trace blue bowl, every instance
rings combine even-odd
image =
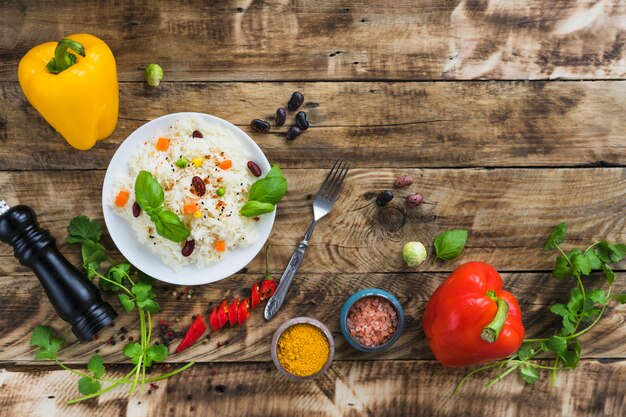
[[[377,352],[384,351],[396,342],[402,333],[404,325],[404,316],[403,309],[399,301],[393,295],[386,291],[375,288],[369,288],[357,292],[350,297],[344,304],[341,311],[340,320],[341,329],[344,337],[352,347],[365,352]],[[396,311],[398,318],[398,324],[395,332],[389,340],[383,344],[373,347],[368,347],[363,345],[354,339],[350,334],[347,328],[347,319],[350,309],[355,302],[363,298],[372,296],[384,298],[392,304]]]

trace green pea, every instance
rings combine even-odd
[[[222,196],[224,195],[226,191],[224,187],[219,187],[216,192],[217,195],[221,197]]]
[[[176,162],[176,166],[180,168],[186,168],[188,164],[188,160],[187,160],[184,158],[179,158]]]

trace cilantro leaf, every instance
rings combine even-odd
[[[621,293],[623,294],[612,294],[610,298],[617,301],[617,302],[622,304],[626,304],[626,293]]]
[[[543,247],[544,251],[553,250],[557,249],[557,246],[564,241],[567,233],[567,227],[566,223],[560,223],[553,229],[549,238],[546,242]]]
[[[100,240],[102,232],[101,226],[96,220],[91,220],[86,216],[75,216],[70,222],[67,229],[68,233],[66,240],[67,243],[81,243],[90,240],[96,242]]]
[[[90,378],[84,377],[78,381],[78,388],[79,392],[83,395],[88,395],[93,394],[99,391],[101,386],[99,381]]]
[[[542,350],[547,351],[551,351],[555,352],[559,354],[564,354],[567,350],[567,340],[565,337],[553,335],[547,340],[541,343]]]
[[[517,353],[519,360],[524,361],[530,360],[535,353],[535,352],[530,343],[523,343],[518,350]]]
[[[140,301],[137,302],[137,306],[143,310],[147,311],[151,313],[155,313],[159,311],[160,307],[158,303],[152,299],[151,298],[147,298],[146,300]]]
[[[585,253],[591,269],[594,270],[601,270],[602,268],[602,262],[595,252],[595,251],[591,250],[587,250]]]
[[[519,368],[519,372],[520,376],[526,383],[533,384],[538,381],[539,377],[539,375],[536,369],[532,366],[526,365],[524,365]]]
[[[168,357],[168,348],[161,344],[159,345],[154,345],[148,348],[146,352],[145,363],[147,367],[152,366],[153,362],[161,362]]]
[[[436,236],[433,244],[436,252],[436,258],[444,260],[450,260],[459,256],[464,249],[468,235],[468,230],[450,230],[441,233]]]
[[[131,359],[131,362],[136,365],[137,365],[143,353],[143,350],[141,346],[138,342],[131,342],[124,347],[123,350],[124,355]]]
[[[147,299],[150,295],[153,288],[151,285],[147,284],[137,283],[131,287],[131,291],[135,296],[137,299],[137,301],[143,301]]]
[[[567,257],[563,256],[557,256],[553,272],[553,276],[559,279],[564,279],[570,277],[572,274],[572,269],[570,265]]]
[[[55,330],[48,326],[37,325],[35,328],[31,337],[30,346],[36,346],[40,348],[36,354],[35,359],[47,359],[54,360],[64,341],[63,339],[55,337]]]
[[[601,241],[596,244],[593,249],[598,257],[605,263],[609,264],[619,262],[626,256],[626,245],[622,244],[613,244],[606,241]]]
[[[587,293],[586,296],[587,299],[590,300],[595,303],[604,304],[608,301],[608,298],[607,298],[604,290],[600,289],[596,289]]]
[[[127,279],[131,269],[131,265],[126,262],[113,265],[108,269],[106,275],[108,279],[117,283],[124,286],[124,280]],[[100,282],[100,288],[104,291],[117,292],[121,290],[121,288],[106,281],[101,279]]]
[[[107,259],[107,253],[106,248],[99,243],[89,240],[82,242],[81,253],[83,261],[83,266],[86,271],[88,271],[88,275],[92,278],[94,275],[93,271],[100,269],[101,263]]]
[[[135,306],[135,304],[134,300],[130,298],[127,294],[119,294],[118,297],[119,300],[121,305],[124,310],[124,311],[129,312],[133,310]]]
[[[566,336],[573,333],[575,329],[576,316],[570,312],[566,306],[562,304],[556,304],[550,307],[550,311],[555,314],[561,316],[563,325],[562,335]]]
[[[87,365],[87,369],[93,373],[96,378],[98,378],[102,377],[105,373],[105,368],[103,362],[103,358],[99,355],[94,355],[89,361]]]
[[[603,264],[602,267],[602,271],[606,278],[610,286],[613,284],[616,278],[616,276],[614,272],[607,264]]]
[[[580,344],[575,338],[574,340],[570,341],[567,347],[567,350],[563,354],[559,354],[563,362],[565,368],[575,369],[579,363],[581,351]]]
[[[567,308],[575,317],[583,306],[583,297],[582,293],[578,287],[576,287],[571,290],[568,300],[567,304]]]
[[[568,253],[570,261],[572,265],[572,270],[575,276],[587,275],[591,272],[591,268],[589,259],[576,248]],[[570,253],[575,250],[577,252]]]

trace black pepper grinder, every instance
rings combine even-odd
[[[55,240],[48,231],[40,228],[35,213],[30,207],[22,205],[9,207],[4,201],[0,201],[0,240],[11,245],[14,249],[14,255],[22,264],[32,269],[43,286],[50,301],[61,318],[71,324],[73,332],[81,343],[92,339],[100,329],[110,324],[118,314],[108,303],[103,301],[97,288],[90,280],[67,260],[57,249]]]

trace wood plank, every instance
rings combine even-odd
[[[4,0],[0,17],[0,80],[16,80],[18,60],[34,45],[87,30],[107,41],[116,56],[120,80],[143,81],[142,69],[155,60],[166,70],[166,81],[246,80],[447,79],[475,79],[622,78],[626,73],[623,24],[624,4],[619,0],[598,2],[566,1],[556,3],[537,0],[527,0],[505,8],[498,3],[469,1],[422,1],[402,0],[380,6],[364,0],[299,1],[294,4],[274,1],[254,2],[228,1],[151,2],[149,8],[136,1],[123,2],[90,0],[81,3],[32,1],[24,3]]]
[[[99,416],[166,417],[183,415],[268,416],[390,416],[496,416],[510,415],[546,417],[579,417],[619,416],[626,414],[626,397],[622,394],[626,381],[626,361],[603,363],[589,360],[581,362],[577,371],[560,373],[555,387],[550,387],[546,376],[535,385],[526,385],[515,377],[509,377],[488,390],[482,386],[489,381],[487,374],[470,380],[456,397],[450,396],[455,383],[462,377],[464,370],[446,369],[434,362],[410,361],[365,362],[335,362],[326,374],[313,381],[293,382],[279,375],[271,363],[196,365],[182,374],[164,382],[149,395],[134,394],[129,400],[125,391],[116,390],[93,402],[69,406],[63,402],[77,393],[75,386],[77,378],[63,371],[35,370],[24,372],[14,369],[0,371],[0,382],[3,388],[0,403],[5,417],[30,416]],[[119,377],[125,368],[115,372]]]
[[[105,169],[118,146],[132,131],[147,121],[167,113],[182,111],[194,111],[214,114],[242,127],[262,148],[270,160],[280,162],[283,167],[321,168],[339,153],[359,167],[458,167],[623,165],[626,160],[626,120],[620,116],[626,112],[626,82],[532,82],[410,83],[165,83],[155,90],[138,83],[121,84],[120,118],[115,133],[88,152],[73,150],[26,101],[18,85],[14,83],[0,83],[0,101],[6,110],[0,117],[0,170],[58,169]],[[285,141],[284,134],[291,122],[267,135],[252,133],[248,124],[255,116],[273,120],[276,107],[284,105],[293,90],[302,90],[308,103],[304,105],[313,126],[294,142]]]
[[[263,321],[261,309],[255,310],[245,326],[212,333],[209,341],[198,344],[181,354],[171,356],[168,360],[175,362],[195,360],[203,362],[220,361],[233,362],[271,360],[269,351],[272,337],[277,327],[287,318],[304,315],[314,317],[326,323],[335,336],[336,358],[340,360],[390,360],[433,359],[422,329],[422,318],[426,303],[435,289],[448,275],[440,273],[407,273],[403,274],[303,274],[299,275],[279,316],[271,322]],[[34,349],[28,346],[33,327],[38,324],[45,324],[57,329],[66,341],[60,356],[71,363],[84,364],[96,353],[102,355],[107,363],[126,361],[121,349],[128,341],[119,337],[121,327],[131,330],[126,336],[138,337],[139,322],[136,313],[122,314],[113,327],[101,330],[98,340],[83,344],[78,343],[67,325],[57,317],[34,277],[25,275],[0,278],[0,327],[4,329],[0,336],[0,361],[23,364],[34,361]],[[402,304],[406,315],[405,331],[396,344],[385,352],[374,355],[357,352],[344,341],[339,325],[340,309],[351,293],[370,287],[382,288],[395,294]],[[528,337],[548,337],[560,329],[560,319],[549,312],[549,305],[566,301],[573,282],[562,282],[545,273],[507,273],[503,275],[505,286],[517,296],[524,314],[523,319]],[[179,300],[172,293],[183,294],[186,289],[162,284],[158,286],[158,300],[163,310],[154,317],[156,335],[158,320],[165,320],[181,331],[192,322],[191,315],[200,313],[206,318],[212,307],[224,298],[230,300],[247,296],[250,286],[261,279],[261,274],[238,274],[218,283],[194,288],[192,298],[183,297]],[[626,336],[626,307],[611,304],[604,317],[595,328],[581,338],[584,358],[626,358],[626,348],[623,341]],[[626,293],[626,273],[618,273],[618,278],[613,291],[617,293]],[[602,288],[606,287],[603,276],[588,281],[589,288]],[[106,299],[121,312],[116,296],[107,295]],[[116,342],[115,347],[107,343],[112,337]]]
[[[449,271],[464,261],[480,259],[503,271],[545,271],[553,268],[554,255],[541,249],[553,226],[563,221],[569,223],[568,243],[584,246],[597,240],[626,241],[626,219],[623,214],[626,206],[626,168],[569,169],[419,170],[375,169],[353,169],[348,177],[344,189],[331,214],[317,227],[305,260],[301,267],[301,272],[334,273],[341,272],[364,273],[408,271],[400,255],[404,242],[416,240],[431,244],[438,233],[449,229],[464,228],[469,230],[469,238],[463,256],[451,262],[427,262],[420,267],[421,271]],[[40,214],[42,224],[61,240],[65,238],[67,225],[73,216],[83,214],[96,219],[102,219],[100,194],[104,171],[79,171],[23,172],[0,172],[1,195],[11,205],[18,203],[30,205]],[[276,266],[288,259],[310,222],[311,200],[328,171],[319,169],[287,169],[284,173],[289,183],[289,191],[279,206],[276,220],[269,242],[273,247],[272,255]],[[414,175],[416,183],[406,191],[395,191],[399,194],[418,191],[436,205],[423,205],[415,209],[408,209],[400,196],[382,209],[374,203],[376,193],[389,188],[398,174]],[[252,272],[262,272],[263,264],[260,256],[248,266]],[[6,245],[1,245],[0,257],[11,257],[13,251]],[[62,251],[69,254],[78,252],[78,246],[61,245]]]

